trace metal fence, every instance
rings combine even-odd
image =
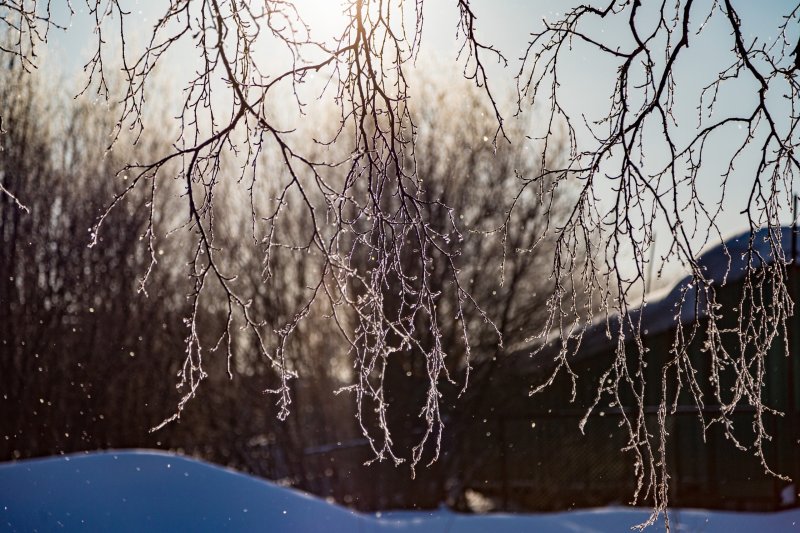
[[[635,490],[634,456],[622,450],[628,445],[628,433],[620,424],[622,411],[610,409],[590,416],[583,435],[577,426],[584,413],[573,409],[562,409],[517,416],[500,416],[478,420],[446,442],[442,460],[432,468],[419,468],[416,479],[412,479],[408,467],[398,467],[386,462],[364,466],[364,462],[372,457],[369,447],[361,440],[306,450],[307,471],[313,473],[302,488],[366,511],[393,508],[432,508],[444,503],[453,508],[465,511],[475,510],[476,497],[484,506],[482,510],[505,511],[549,511],[630,503]],[[718,425],[711,426],[704,435],[695,409],[680,409],[669,419],[667,448],[670,482],[670,501],[672,505],[727,509],[772,510],[797,504],[795,488],[786,481],[765,473],[764,467],[751,451],[738,450]],[[784,418],[774,421],[768,429],[774,440],[766,446],[768,464],[777,472],[794,477],[800,474],[795,445],[790,440],[798,421]],[[742,442],[748,442],[752,413],[742,412],[734,415],[734,425]],[[654,409],[646,413],[647,423],[655,427],[657,414]],[[706,413],[707,419],[715,413],[710,409]]]

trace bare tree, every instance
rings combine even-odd
[[[188,315],[185,363],[181,375],[186,391],[175,419],[206,376],[202,358],[206,345],[197,330],[198,313],[213,284],[221,291],[227,327],[210,345],[224,347],[230,360],[237,321],[249,331],[259,352],[276,370],[278,417],[288,417],[292,371],[287,361],[287,341],[315,306],[325,307],[348,344],[356,369],[355,393],[360,421],[367,405],[376,411],[378,434],[361,424],[377,458],[398,461],[386,421],[385,373],[396,352],[415,348],[425,357],[428,379],[423,417],[426,423],[418,450],[441,439],[440,384],[448,379],[449,347],[443,344],[442,321],[456,319],[463,325],[460,344],[468,352],[472,343],[464,315],[481,311],[458,269],[459,214],[439,197],[428,196],[416,166],[415,141],[418,132],[408,74],[420,44],[424,2],[352,0],[344,3],[346,23],[333,43],[317,42],[292,1],[173,0],[155,23],[143,52],[133,52],[126,42],[128,14],[120,0],[86,0],[96,22],[97,50],[88,65],[88,87],[108,96],[106,38],[119,34],[124,85],[117,131],[127,128],[146,136],[144,112],[152,71],[180,43],[194,44],[200,67],[185,87],[175,148],[152,160],[127,166],[131,185],[111,203],[94,228],[93,244],[101,238],[106,218],[134,189],[147,188],[153,206],[170,163],[178,164],[188,219],[184,227],[194,244],[188,274],[194,285]],[[762,400],[761,371],[768,347],[787,334],[787,318],[793,312],[785,281],[786,259],[778,229],[797,171],[797,48],[792,47],[799,8],[790,9],[775,41],[747,39],[732,0],[700,5],[690,0],[645,7],[638,1],[613,0],[600,5],[573,8],[534,35],[517,74],[520,110],[530,101],[549,110],[542,137],[545,155],[565,130],[571,151],[562,165],[541,164],[539,175],[522,177],[518,199],[537,186],[545,206],[561,184],[577,177],[581,186],[565,222],[557,227],[551,267],[555,285],[541,337],[556,331],[562,344],[553,376],[567,372],[586,325],[601,319],[618,342],[617,359],[602,377],[616,384],[597,391],[618,398],[620,386],[631,389],[638,400],[639,414],[624,419],[632,448],[638,455],[639,489],[634,500],[647,499],[654,505],[653,519],[668,506],[665,439],[671,400],[663,392],[657,428],[644,423],[644,388],[667,390],[667,380],[692,392],[698,408],[711,401],[722,407],[713,422],[730,428],[730,414],[741,405],[753,406],[757,439],[752,445],[763,462],[764,416],[770,409]],[[272,202],[259,202],[260,194],[250,194],[251,237],[262,253],[268,280],[279,248],[314,254],[319,266],[296,313],[272,333],[265,328],[237,284],[215,233],[215,221],[224,217],[214,200],[222,181],[233,180],[250,192],[266,186],[258,161],[264,151],[272,149],[285,172]],[[746,286],[741,307],[754,310],[739,322],[740,353],[728,353],[721,347],[714,280],[697,262],[696,232],[702,242],[722,238],[718,223],[722,198],[710,206],[697,192],[712,140],[742,128],[723,165],[722,190],[746,152],[755,150],[755,170],[746,211],[753,236],[745,258]],[[679,328],[661,384],[645,383],[641,324],[631,310],[642,303],[654,224],[660,220],[667,226],[669,243],[663,258],[688,266],[694,281],[683,294],[707,320]],[[299,115],[304,112],[312,73],[327,78],[319,98],[330,97],[340,108],[340,128],[322,143],[344,143],[351,152],[343,161],[317,159],[303,137],[281,126],[272,106],[289,94]],[[618,67],[609,104],[592,123],[570,113],[561,93],[560,67],[576,46],[581,46]],[[676,101],[684,99],[679,68],[691,43],[701,38],[710,21],[726,25],[731,63],[720,67],[711,82],[693,93],[699,124],[687,128],[674,120]],[[504,120],[485,70],[487,60],[506,62],[499,50],[477,38],[475,14],[469,0],[459,0],[458,37],[462,40],[465,75],[481,87],[497,121],[491,142],[505,142]],[[2,50],[32,69],[37,48],[54,24],[47,2],[4,3],[0,11],[11,44]],[[688,357],[686,340],[700,334],[708,338],[713,366],[733,369],[737,376],[733,399],[719,392],[703,398],[693,378],[697,363]],[[751,107],[717,115],[718,94],[742,79],[750,81]],[[300,243],[285,237],[283,227],[289,203],[303,207],[308,232]],[[288,59],[286,68],[277,72],[260,62],[255,51],[262,46]],[[438,304],[444,297],[433,279],[443,271],[452,303],[445,316]],[[234,177],[224,170],[223,153],[236,152],[241,170]],[[517,232],[513,199],[499,235]],[[760,254],[755,230],[767,226],[768,258]],[[639,348],[633,367],[624,352],[629,341]],[[600,312],[579,294],[601,294]],[[150,230],[147,245],[152,255],[161,236]],[[1,193],[17,201],[15,190],[4,188]],[[769,291],[771,304],[753,295]],[[606,206],[600,199],[610,190],[612,201]],[[609,23],[622,31],[602,33]],[[420,342],[423,330],[433,342]],[[444,213],[444,225],[434,223]]]
[[[123,189],[131,176],[112,177],[127,162],[170,146],[155,134],[135,146],[120,141],[111,151],[105,151],[117,115],[113,107],[71,98],[55,90],[60,80],[43,71],[22,77],[20,63],[0,71],[0,103],[8,129],[0,139],[0,183],[26,197],[27,212],[17,208],[9,196],[0,197],[0,323],[0,388],[7,415],[3,417],[0,459],[5,460],[105,448],[152,447],[179,450],[257,474],[302,485],[308,477],[303,451],[310,446],[351,439],[358,435],[346,397],[332,401],[326,395],[343,384],[335,357],[313,357],[326,351],[336,334],[333,324],[320,318],[321,310],[313,308],[290,343],[288,364],[306,378],[292,389],[293,414],[281,423],[263,404],[263,388],[275,385],[276,376],[252,348],[252,337],[238,335],[235,360],[211,359],[202,401],[192,403],[182,424],[172,424],[158,432],[148,432],[173,410],[180,397],[170,380],[160,379],[180,370],[185,295],[191,284],[182,271],[189,254],[183,235],[161,241],[155,255],[159,262],[143,293],[140,282],[153,258],[141,243],[152,229],[160,234],[180,225],[175,192],[161,195],[150,219],[148,190],[133,191],[111,215],[99,246],[87,248],[87,233],[109,197]],[[217,200],[234,214],[216,226],[247,291],[255,311],[268,328],[278,328],[293,316],[304,297],[303,271],[314,277],[315,257],[280,248],[268,283],[261,282],[262,258],[247,236],[251,217],[239,208],[247,203],[247,192],[235,202],[223,194]],[[212,292],[197,314],[201,341],[209,344],[226,326],[225,294]],[[303,239],[304,219],[300,210],[288,216],[283,236]],[[227,376],[235,371],[238,380],[232,385]]]
[[[160,298],[146,299],[137,294],[137,283],[151,258],[138,242],[150,224],[169,226],[172,215],[160,205],[154,218],[148,219],[144,191],[136,192],[115,215],[101,246],[90,250],[86,245],[87,233],[107,199],[126,179],[108,179],[125,162],[158,145],[154,137],[137,148],[124,143],[106,154],[95,148],[106,144],[114,119],[105,107],[54,94],[55,79],[45,84],[43,73],[20,78],[21,65],[12,68],[0,70],[0,103],[8,130],[0,139],[0,184],[25,196],[28,212],[15,208],[13,199],[0,196],[0,237],[2,244],[0,295],[2,320],[0,355],[3,395],[8,407],[3,423],[6,435],[0,453],[5,458],[78,450],[126,442],[130,445],[149,443],[146,431],[164,412],[162,407],[178,401],[172,387],[150,387],[151,397],[145,401],[133,394],[158,375],[175,372],[176,359],[163,355],[181,344],[169,339],[180,331],[180,320],[168,310],[182,300],[172,283],[184,279],[165,267],[155,276],[150,290]],[[126,414],[118,418],[110,416],[111,410]]]

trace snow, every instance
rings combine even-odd
[[[474,533],[488,531],[499,533],[525,531],[548,532],[590,532],[625,531],[648,518],[648,510],[617,507],[535,515],[463,515],[444,509],[426,512],[357,513],[294,490],[193,459],[159,452],[143,451],[120,451],[58,457],[0,464],[0,530],[17,531],[72,531],[159,532],[186,531],[355,532]],[[675,531],[734,532],[765,531],[800,531],[800,508],[788,511],[762,514],[681,510],[672,511],[671,518]],[[649,531],[663,531],[662,523]]]
[[[752,236],[752,256],[748,255],[751,234],[748,230],[704,251],[696,260],[707,281],[717,286],[732,284],[742,280],[746,276],[748,263],[755,269],[775,262],[776,258],[772,252],[772,244],[780,247],[780,261],[790,261],[794,252],[797,256],[794,260],[800,259],[800,233],[796,237],[793,227],[784,226],[771,231],[767,228],[758,229]],[[647,295],[645,305],[630,309],[629,314],[633,322],[637,321],[641,312],[641,330],[651,336],[668,331],[674,327],[679,316],[682,324],[693,323],[698,312],[702,318],[706,311],[704,305],[697,305],[698,292],[691,289],[693,280],[691,275],[687,275],[670,287]],[[605,315],[598,315],[586,328],[582,341],[582,348],[576,355],[577,359],[589,358],[599,353],[615,348],[617,340],[608,338]],[[522,371],[528,371],[530,367],[529,355],[542,342],[536,338],[532,344],[516,348],[511,355],[515,365],[520,365]],[[555,331],[548,338],[546,342],[553,351],[559,348],[560,333]],[[551,359],[541,358],[537,360],[537,366],[551,368],[554,363]],[[618,328],[618,315],[608,317],[612,332]]]
[[[747,272],[748,263],[753,269],[776,262],[771,249],[773,244],[782,251],[781,261],[790,260],[795,247],[793,241],[795,237],[793,227],[782,227],[771,231],[764,227],[752,235],[752,247],[753,255],[749,257],[748,252],[751,235],[749,231],[742,233],[719,244],[702,253],[697,262],[706,279],[713,284],[719,286],[734,283],[743,279]],[[644,311],[642,328],[653,334],[669,330],[675,325],[675,320],[682,293],[686,292],[685,301],[681,307],[680,312],[682,324],[692,322],[695,318],[697,292],[693,290],[686,291],[692,280],[690,275],[681,280],[670,290],[648,296],[648,306]],[[704,313],[704,308],[700,305],[699,311]],[[774,244],[769,240],[774,238]]]

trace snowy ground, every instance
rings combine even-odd
[[[395,512],[377,516],[356,513],[307,495],[206,463],[164,453],[127,451],[89,454],[0,464],[0,531],[57,531],[172,532],[176,531],[373,532],[455,533],[460,532],[588,532],[625,531],[646,518],[647,511],[621,508],[609,508],[563,513],[528,515],[461,515],[444,510],[427,513]],[[730,513],[689,510],[674,511],[671,517],[675,531],[720,532],[761,532],[800,531],[800,508],[790,511],[766,514]],[[649,528],[649,532],[663,531],[663,524]]]

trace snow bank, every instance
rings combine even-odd
[[[749,267],[756,269],[776,262],[797,261],[800,257],[800,231],[796,236],[792,227],[782,227],[771,230],[765,228],[758,230],[751,236],[750,232],[744,232],[706,250],[698,257],[697,262],[707,281],[718,287],[739,282],[744,279]],[[684,324],[690,324],[697,318],[696,313],[700,313],[701,319],[705,314],[704,305],[697,305],[698,292],[692,288],[692,275],[687,275],[671,286],[647,295],[646,303],[629,310],[631,321],[636,322],[642,313],[642,332],[651,336],[668,331],[675,327],[678,319]],[[600,313],[585,329],[580,350],[572,361],[589,358],[616,348],[616,338],[608,339],[606,317]],[[514,349],[509,358],[519,371],[526,372],[535,369],[551,369],[555,363],[551,358],[538,357],[533,368],[529,356],[542,342],[537,338],[531,343]],[[546,342],[554,354],[560,347],[560,336],[558,331],[551,333]],[[618,314],[609,318],[612,333],[619,328]],[[752,245],[752,253],[748,253]]]
[[[648,511],[628,508],[610,508],[535,515],[463,515],[444,510],[429,512],[396,512],[368,515],[353,512],[296,491],[199,461],[164,453],[127,451],[99,453],[0,464],[0,531],[66,531],[165,532],[186,531],[355,532],[475,533],[489,531],[493,533],[533,532],[610,532],[625,531],[646,519]],[[716,512],[697,510],[672,511],[671,518],[674,530],[730,533],[760,531],[800,531],[800,510],[764,514]],[[663,531],[663,524],[648,531]]]
[[[0,530],[7,525],[11,531],[104,531],[113,532],[244,531],[313,531],[350,532],[359,531],[359,524],[366,520],[363,516],[299,492],[286,489],[258,479],[192,459],[156,452],[109,452],[25,461],[0,465]]]

